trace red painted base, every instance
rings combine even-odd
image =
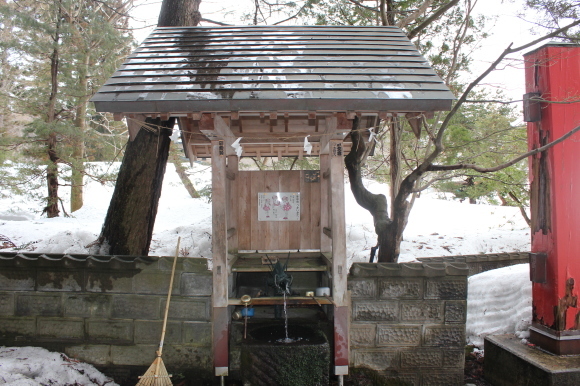
[[[345,306],[341,307],[335,307],[334,312],[334,353],[335,375],[345,375],[343,367],[348,368],[349,360],[348,356],[349,354],[348,327],[349,315],[350,317],[349,307]],[[338,372],[341,374],[336,374]]]
[[[556,355],[580,355],[580,330],[576,330],[556,331],[534,323],[530,328],[530,336],[529,341],[534,344],[547,351]]]

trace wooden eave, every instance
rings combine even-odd
[[[127,59],[92,99],[98,111],[115,113],[115,118],[129,117],[131,134],[135,135],[139,128],[139,121],[149,117],[179,117],[187,154],[191,157],[209,157],[211,140],[223,140],[228,146],[242,136],[243,155],[260,156],[304,156],[304,137],[313,145],[311,156],[326,153],[328,140],[345,138],[346,127],[332,127],[332,120],[360,116],[362,130],[378,125],[378,117],[393,113],[428,113],[450,109],[454,96],[399,28],[391,27],[314,26],[243,26],[239,27],[159,27]],[[209,128],[205,114],[210,114],[212,124],[220,123],[220,127]]]

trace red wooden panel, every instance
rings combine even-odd
[[[579,160],[580,148],[580,134],[575,134],[573,137],[553,147],[544,154],[539,154],[530,160],[530,176],[532,187],[532,251],[536,253],[547,253],[546,283],[533,283],[533,322],[555,330],[574,329],[578,311],[576,307],[566,308],[566,304],[572,304],[572,297],[577,295],[577,288],[570,289],[571,279],[580,284],[580,242],[580,199],[580,164]],[[580,48],[571,46],[555,45],[542,47],[525,56],[526,68],[526,92],[538,92],[547,101],[560,103],[541,103],[541,122],[528,122],[528,143],[530,148],[537,148],[542,144],[558,138],[580,124],[580,110],[576,104],[564,103],[580,96]]]

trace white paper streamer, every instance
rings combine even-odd
[[[243,150],[242,146],[240,143],[242,137],[239,137],[231,146],[235,151],[238,158],[241,157]]]
[[[368,143],[372,142],[373,140],[378,143],[378,141],[376,137],[376,133],[371,129],[369,128],[368,130],[370,134],[369,138]]]
[[[304,150],[309,156],[311,153],[312,149],[312,145],[307,138],[311,135],[307,135],[304,139]]]

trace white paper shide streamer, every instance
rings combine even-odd
[[[376,133],[374,132],[372,128],[370,128],[366,130],[368,130],[370,134],[369,138],[368,143],[371,143],[373,140],[378,143],[378,141],[376,137]]]
[[[242,137],[240,137],[236,139],[236,140],[231,146],[235,151],[238,158],[242,156],[243,150],[242,146],[240,143]]]
[[[311,155],[312,147],[313,147],[311,143],[310,143],[307,138],[311,135],[307,135],[304,139],[304,151],[309,155]]]

